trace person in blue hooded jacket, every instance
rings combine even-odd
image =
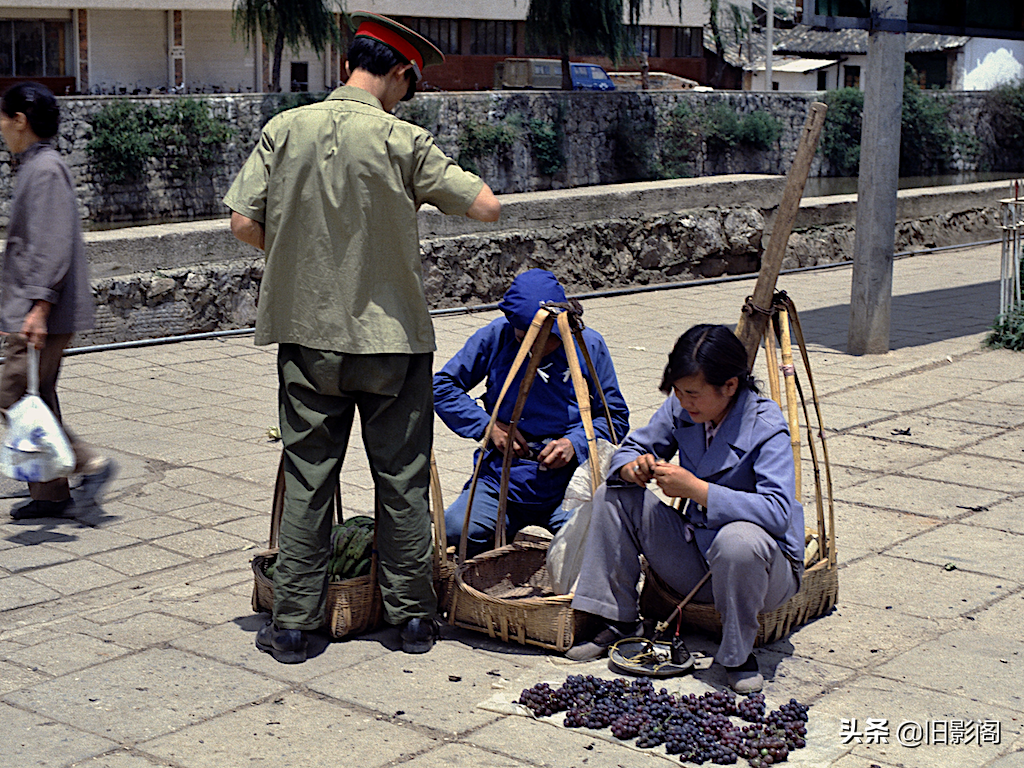
[[[761,690],[764,681],[752,650],[759,627],[758,614],[781,606],[799,590],[804,568],[804,522],[802,504],[796,499],[794,462],[787,423],[776,402],[758,395],[756,384],[747,372],[747,350],[731,330],[721,325],[696,325],[680,337],[669,357],[660,388],[669,396],[647,425],[631,433],[611,459],[606,482],[595,494],[583,563],[571,606],[605,619],[605,626],[592,640],[575,645],[566,656],[579,661],[601,657],[616,639],[640,633],[637,588],[641,553],[659,576],[679,594],[688,594],[710,570],[710,578],[695,595],[695,602],[713,603],[722,617],[722,640],[714,660],[725,667],[730,688],[743,695]],[[664,495],[684,502],[679,510],[662,502],[647,486],[654,482]]]
[[[587,459],[587,442],[561,339],[554,327],[514,435],[509,433],[509,423],[526,366],[521,369],[501,405],[474,498],[467,544],[469,557],[493,547],[503,455],[506,450],[513,451],[506,514],[506,533],[510,541],[523,526],[540,525],[555,533],[569,517],[560,505],[570,479],[578,464]],[[434,375],[434,408],[444,423],[462,437],[481,441],[498,395],[531,322],[542,303],[566,301],[565,291],[551,272],[534,268],[516,277],[499,305],[504,315],[473,334],[461,350]],[[617,439],[621,440],[628,430],[628,409],[621,393],[608,348],[601,334],[587,327],[582,333],[607,401]],[[469,481],[463,491],[444,513],[448,545],[459,545],[469,493]],[[583,370],[591,393],[594,430],[598,438],[612,440],[607,418],[589,371]],[[485,390],[479,403],[468,392],[485,380]]]

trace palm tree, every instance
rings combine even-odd
[[[280,73],[283,50],[286,44],[297,52],[302,43],[307,43],[319,54],[323,54],[330,42],[341,42],[341,33],[335,18],[335,8],[343,12],[342,0],[235,0],[233,11],[235,32],[241,32],[247,46],[254,45],[260,35],[266,40],[274,40],[271,91],[280,92]]]

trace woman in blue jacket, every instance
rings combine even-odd
[[[513,452],[508,497],[506,529],[509,540],[523,527],[536,524],[557,532],[567,517],[560,506],[573,471],[587,456],[587,442],[562,343],[555,328],[550,338],[514,435],[509,435],[509,423],[526,366],[522,367],[501,406],[475,494],[468,538],[468,554],[472,556],[493,546],[502,463],[505,449]],[[542,303],[565,303],[566,296],[556,277],[549,271],[534,268],[516,277],[499,305],[504,315],[476,332],[456,355],[434,375],[435,411],[449,428],[463,437],[481,440],[495,403],[528,327]],[[583,337],[605,394],[618,440],[628,431],[628,410],[620,390],[607,346],[600,334],[586,327]],[[459,543],[469,494],[467,486],[445,514],[447,540],[451,546]],[[588,370],[584,372],[591,393],[594,430],[597,436],[610,441],[611,432]],[[485,380],[485,390],[479,402],[468,392]]]
[[[776,402],[760,397],[747,369],[747,354],[742,344],[726,326],[697,325],[680,337],[670,355],[660,388],[669,396],[647,426],[632,432],[613,457],[606,484],[596,494],[583,565],[572,606],[604,618],[608,626],[591,641],[573,647],[567,655],[578,660],[600,657],[618,637],[638,634],[638,602],[639,554],[643,554],[654,571],[679,594],[687,594],[710,569],[711,577],[694,598],[698,602],[713,602],[723,619],[723,637],[715,660],[727,669],[730,686],[739,693],[753,693],[764,685],[752,649],[758,629],[758,613],[779,607],[798,591],[803,571],[804,538],[803,509],[795,497],[795,473],[788,427]],[[669,497],[681,499],[683,511],[665,504],[645,487],[652,481]],[[679,464],[669,461],[678,454]]]

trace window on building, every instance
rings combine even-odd
[[[645,53],[650,57],[660,57],[659,34],[659,28],[652,26],[642,25],[637,28],[636,40],[635,43],[638,53]]]
[[[400,17],[399,21],[428,39],[433,43],[446,55],[460,55],[459,23],[457,19],[441,18]]]
[[[859,88],[860,72],[860,66],[852,65],[846,65],[844,68],[844,87],[853,88]]]
[[[290,90],[293,92],[307,92],[309,88],[308,62],[291,62],[290,67]]]
[[[772,90],[774,91],[778,91],[780,86],[779,82],[777,81],[773,81],[772,84]]]
[[[14,20],[0,19],[0,76],[11,77],[60,77],[72,74],[71,35],[70,23],[63,21],[20,19]]]
[[[511,21],[493,21],[473,20],[471,24],[470,55],[516,55],[516,23]]]
[[[819,70],[817,73],[817,90],[822,91],[827,90],[827,70]]]
[[[703,35],[704,31],[702,27],[687,27],[674,29],[674,56],[686,58],[699,58],[703,57]]]

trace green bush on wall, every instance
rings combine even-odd
[[[463,127],[457,139],[460,149],[458,164],[464,169],[474,173],[479,173],[477,161],[486,156],[496,152],[510,149],[520,137],[522,127],[505,121],[491,124],[470,120]]]
[[[843,88],[827,91],[825,98],[827,110],[822,133],[820,150],[838,176],[857,176],[859,165],[862,119],[864,100],[863,92],[856,88]]]
[[[191,98],[180,98],[165,107],[122,100],[113,101],[102,108],[91,118],[92,136],[87,145],[90,161],[97,173],[113,183],[121,184],[141,180],[151,159],[163,159],[167,168],[194,180],[204,169],[218,160],[224,143],[230,140],[233,130],[223,120],[211,117],[205,103]]]

